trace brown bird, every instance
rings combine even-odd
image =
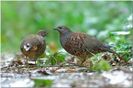
[[[80,63],[81,66],[86,60],[87,59],[98,53],[103,52],[110,52],[114,54],[116,54],[116,52],[115,52],[111,49],[110,48],[110,47],[104,44],[98,40],[94,37],[91,36],[84,33],[72,32],[68,27],[62,26],[60,26],[54,29],[57,30],[60,34],[60,42],[63,48],[69,53],[73,55],[78,57],[80,62],[77,63]],[[91,60],[90,63],[91,65]]]
[[[44,52],[46,48],[46,44],[44,38],[47,34],[48,33],[42,30],[40,31],[36,34],[33,34],[29,35],[25,38],[23,40],[21,43],[20,48],[22,53],[31,60],[35,60],[44,53]]]

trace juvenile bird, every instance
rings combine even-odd
[[[79,61],[78,64],[80,63],[81,66],[86,60],[87,59],[98,53],[103,52],[110,52],[114,54],[116,54],[116,52],[115,52],[111,49],[110,48],[110,47],[104,44],[98,40],[96,38],[86,34],[85,33],[73,32],[67,27],[63,26],[60,26],[54,29],[57,30],[60,34],[60,42],[63,48],[69,53],[73,55],[78,57]],[[90,64],[91,66],[91,62],[90,60]]]
[[[27,36],[28,37],[25,37],[21,43],[20,48],[22,53],[31,60],[35,60],[44,53],[44,52],[46,48],[46,44],[44,38],[47,34],[48,33],[42,30],[40,31],[36,34],[32,34]]]

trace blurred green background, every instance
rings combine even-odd
[[[132,2],[118,2],[120,1],[114,2],[107,2],[99,1],[101,2],[96,1],[80,2],[81,1],[72,2],[58,1],[60,2],[44,1],[2,1],[1,7],[1,14],[2,18],[1,23],[2,21],[1,28],[1,46],[2,52],[15,52],[19,51],[19,47],[21,42],[23,38],[29,34],[34,34],[38,32],[41,29],[48,30],[49,34],[46,38],[47,43],[49,47],[50,47],[54,50],[61,48],[59,40],[59,36],[58,32],[54,31],[53,28],[62,25],[68,26],[70,28],[74,31],[86,32],[87,33],[97,37],[99,39],[104,42],[109,43],[110,39],[109,32],[128,30],[127,26],[129,25],[127,20],[130,15],[131,15],[132,11]]]

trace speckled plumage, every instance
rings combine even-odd
[[[59,31],[60,35],[60,41],[63,48],[69,53],[80,58],[81,59],[80,61],[82,64],[84,60],[85,61],[86,58],[89,58],[94,55],[101,52],[107,52],[116,53],[107,46],[98,40],[94,37],[91,36],[84,33],[72,32],[69,28],[62,26],[60,27],[55,28]]]
[[[21,51],[24,55],[30,59],[36,60],[37,58],[43,54],[46,48],[46,44],[44,38],[47,34],[45,31],[41,31],[36,34],[33,34],[29,35],[26,37],[25,37],[21,43],[20,47]]]

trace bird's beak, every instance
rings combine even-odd
[[[43,30],[40,30],[37,34],[43,37],[47,36],[48,34],[48,32]]]

